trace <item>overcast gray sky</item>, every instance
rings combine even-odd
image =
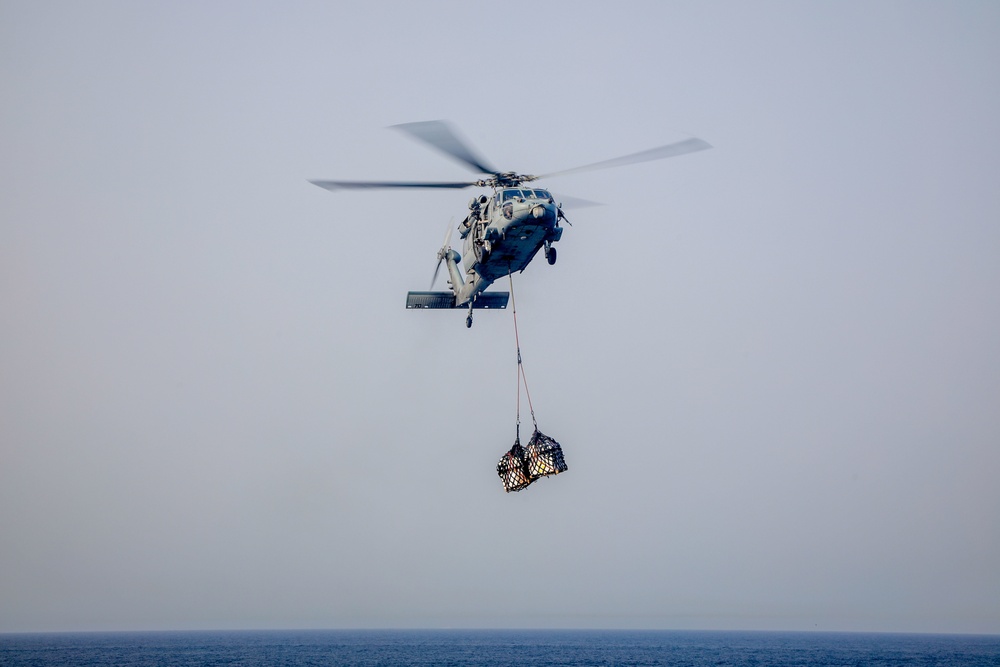
[[[610,627],[1000,632],[1000,4],[993,2],[531,2],[485,3],[19,2],[0,2],[0,573],[0,631],[127,629],[362,627]],[[426,288],[448,218],[462,218],[471,191],[327,193],[306,179],[465,179],[462,167],[385,126],[438,118],[450,119],[499,168],[541,174],[696,136],[714,144],[713,151],[545,182],[559,192],[608,204],[572,211],[554,268],[539,260],[515,279],[522,352],[540,428],[563,443],[570,472],[505,495],[493,467],[514,439],[515,361],[511,312],[483,312],[468,331],[461,312],[407,312],[405,291]]]

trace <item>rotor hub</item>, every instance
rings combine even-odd
[[[508,187],[515,187],[523,183],[537,180],[538,176],[523,174],[519,174],[515,172],[504,172],[497,173],[491,178],[479,180],[475,184],[481,187],[501,188]]]

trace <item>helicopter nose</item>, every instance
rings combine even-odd
[[[550,213],[545,206],[539,204],[532,208],[531,212],[533,217],[540,220],[546,217]]]

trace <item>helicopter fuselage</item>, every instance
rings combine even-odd
[[[458,256],[448,256],[452,288],[456,296],[456,306],[465,305],[495,281],[511,273],[524,270],[540,249],[544,248],[550,263],[554,263],[555,254],[550,245],[560,240],[563,230],[559,223],[562,215],[551,194],[544,189],[523,187],[497,189],[492,197],[483,195],[470,201],[470,212],[459,227],[463,242],[463,258],[464,275],[457,274]]]

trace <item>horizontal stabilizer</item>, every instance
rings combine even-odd
[[[441,309],[448,309],[455,308],[455,295],[451,292],[437,292],[429,291],[417,292],[411,291],[407,294],[406,309],[420,308]]]
[[[407,293],[406,309],[442,309],[465,308],[468,304],[456,305],[455,295],[451,292],[413,291]],[[509,298],[509,292],[485,292],[477,295],[473,304],[474,309],[506,309]]]
[[[509,298],[509,292],[483,292],[476,297],[472,308],[481,309],[506,309]]]

